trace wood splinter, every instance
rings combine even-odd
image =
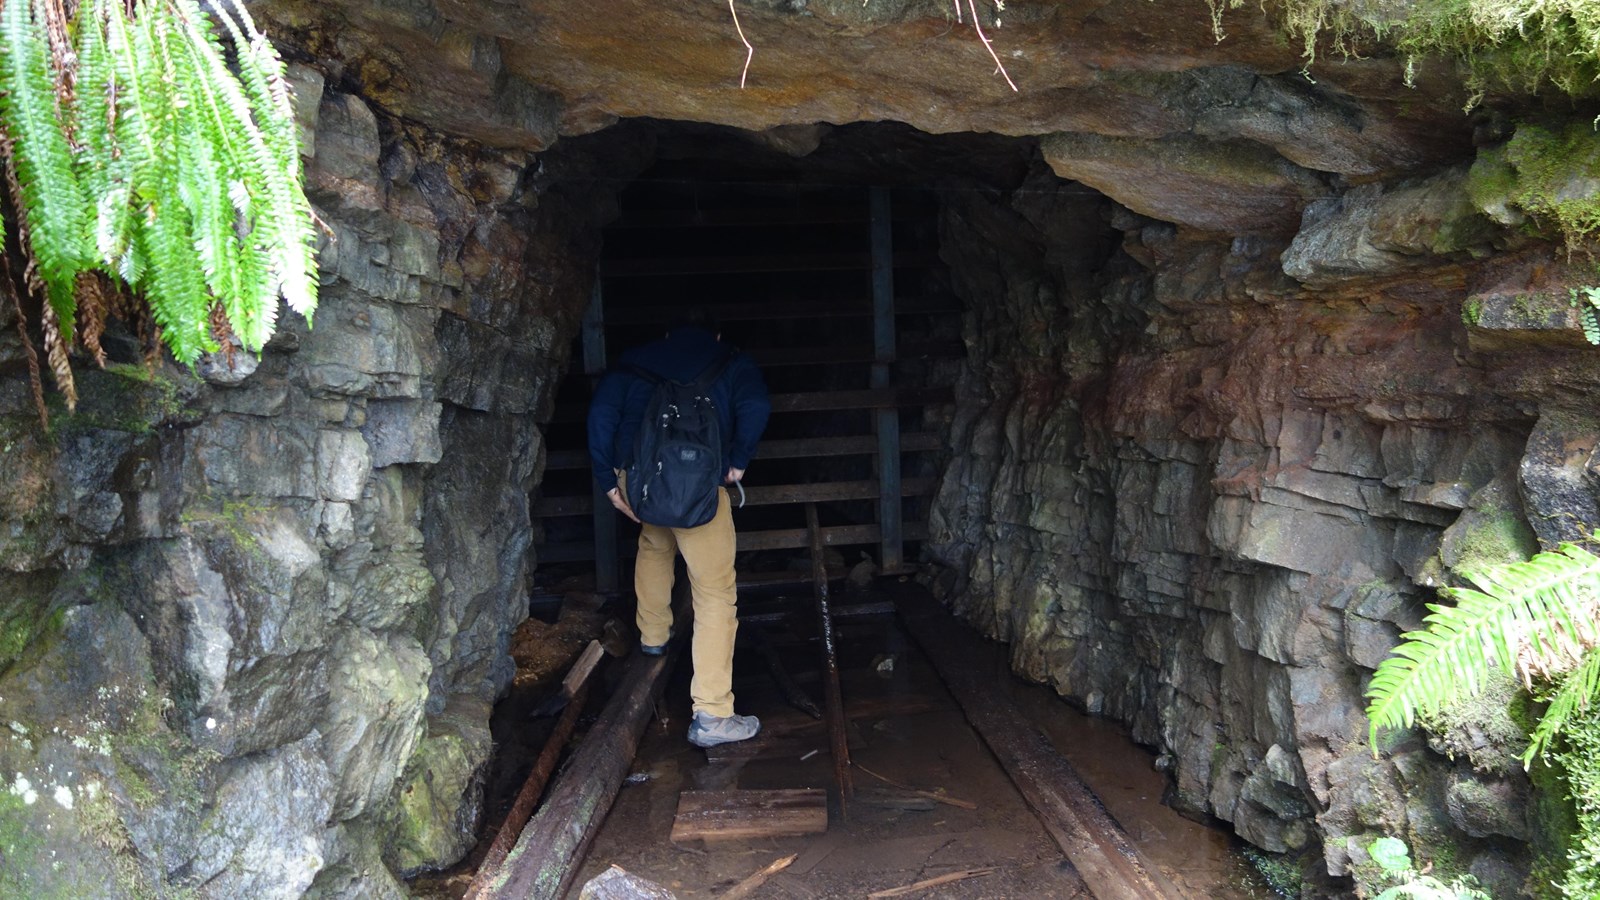
[[[946,796],[942,793],[917,789],[889,778],[871,770],[857,762],[851,761],[854,766],[869,775],[892,786],[908,792],[914,795],[927,798],[936,802],[964,809],[973,810],[979,808],[976,803]]]
[[[983,867],[958,871],[894,888],[882,890],[868,894],[869,900],[902,896],[933,887],[955,882],[988,875],[997,871],[997,867]]]
[[[749,895],[762,885],[773,875],[786,869],[796,861],[798,854],[793,854],[777,860],[742,880],[720,896],[719,900],[741,900]]]

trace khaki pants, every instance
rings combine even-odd
[[[736,537],[727,490],[719,488],[718,509],[711,522],[692,528],[670,528],[643,524],[635,568],[638,626],[643,644],[658,645],[666,643],[672,623],[671,601],[676,553],[683,554],[692,587],[693,619],[691,696],[694,711],[720,717],[733,716],[732,667],[737,626],[735,557]]]

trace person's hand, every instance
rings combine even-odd
[[[614,487],[605,494],[615,509],[636,523],[642,524],[632,509],[619,487]]]
[[[746,469],[737,468],[729,466],[725,480],[726,483],[736,483],[741,481]]]

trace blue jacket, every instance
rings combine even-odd
[[[633,365],[677,382],[691,382],[732,348],[722,344],[712,332],[698,326],[679,326],[664,338],[625,352],[597,386],[588,414],[588,441],[595,482],[604,492],[617,485],[615,471],[631,464],[639,425],[654,385],[626,369]],[[719,415],[724,446],[722,455],[728,466],[747,469],[772,409],[764,380],[754,362],[742,352],[734,351],[731,361],[713,385],[710,394]]]

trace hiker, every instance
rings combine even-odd
[[[665,337],[626,352],[597,386],[588,416],[588,439],[595,480],[617,510],[642,526],[635,567],[636,617],[643,654],[661,655],[672,636],[671,598],[676,552],[684,556],[692,586],[693,618],[690,743],[704,747],[748,739],[760,731],[757,717],[735,715],[732,689],[732,664],[737,627],[735,558],[736,540],[727,485],[739,486],[770,414],[770,403],[764,380],[751,358],[721,342],[720,331],[709,315],[697,311],[668,330]]]

